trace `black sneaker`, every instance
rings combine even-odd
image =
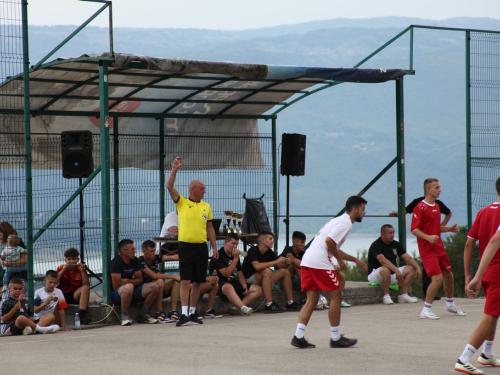
[[[203,316],[199,314],[197,310],[195,310],[194,314],[198,320],[203,320]]]
[[[177,322],[176,321],[176,326],[180,327],[181,326],[186,326],[191,324],[191,322],[189,318],[185,315],[183,314]]]
[[[203,317],[208,318],[221,318],[222,316],[222,314],[218,314],[214,309],[211,309],[204,312]]]
[[[341,335],[340,339],[336,341],[330,340],[330,347],[333,348],[346,348],[354,345],[357,343],[357,339],[349,339]]]
[[[81,325],[88,325],[93,321],[88,317],[84,317],[86,318],[81,319]]]
[[[294,301],[290,304],[287,303],[285,306],[284,310],[287,311],[300,311],[302,307],[300,304]]]
[[[315,345],[311,343],[308,342],[304,337],[299,339],[295,336],[294,336],[291,342],[291,345],[298,348],[315,348]]]
[[[180,316],[178,312],[175,310],[171,310],[167,315],[167,317],[173,321],[178,321],[180,320]]]
[[[195,325],[199,324],[203,324],[203,321],[199,319],[197,315],[195,314],[191,314],[189,317],[189,319],[190,323]]]
[[[272,302],[273,303],[269,306],[266,305],[264,313],[266,314],[275,313],[281,313],[285,311],[279,306],[276,303]]]

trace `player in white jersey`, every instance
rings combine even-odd
[[[347,201],[344,214],[326,223],[317,235],[304,255],[301,264],[301,279],[302,291],[306,292],[307,300],[300,312],[296,332],[291,342],[293,346],[300,348],[314,348],[315,346],[307,341],[304,336],[306,327],[317,303],[320,292],[327,291],[331,299],[329,310],[330,332],[330,347],[334,348],[351,346],[357,343],[357,339],[349,339],[340,334],[340,321],[342,296],[341,291],[341,283],[332,258],[336,259],[340,270],[347,269],[343,259],[350,260],[355,259],[340,250],[350,231],[354,222],[361,222],[365,214],[366,200],[359,196],[350,196]],[[359,262],[362,267],[366,270],[366,264]]]

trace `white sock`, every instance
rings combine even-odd
[[[266,302],[266,306],[268,307],[271,306],[272,302],[273,301],[269,302]]]
[[[334,342],[335,341],[339,340],[341,336],[340,331],[340,326],[336,326],[336,327],[331,326],[330,328],[331,332],[331,338]]]
[[[476,350],[474,347],[469,344],[467,344],[462,354],[459,358],[460,361],[464,364],[468,363],[473,355],[475,354]]]
[[[191,315],[195,313],[196,309],[196,307],[189,307],[189,315]]]
[[[37,324],[36,328],[35,329],[36,332],[41,333],[45,332],[47,329],[47,327],[42,327]]]
[[[427,312],[431,311],[432,305],[432,304],[425,302],[424,301],[423,312]]]
[[[241,308],[242,312],[243,311],[248,307],[244,305],[243,305]]]
[[[187,306],[183,306],[181,307],[182,311],[182,315],[188,316],[188,311],[189,307]]]
[[[298,323],[297,326],[295,336],[300,339],[304,337],[306,328],[307,326],[301,323]]]
[[[386,294],[382,297],[386,298],[384,297],[390,297],[390,295],[389,294]]]
[[[291,300],[289,301],[287,301],[288,306],[289,305],[293,303],[295,301]]]
[[[453,297],[451,298],[446,297],[446,305],[447,307],[451,307],[454,306],[454,301]]]
[[[403,293],[405,294],[400,294],[399,296],[403,297],[404,296],[408,296],[408,293]]]
[[[485,340],[484,343],[483,350],[483,354],[487,357],[489,358],[493,356],[492,345],[493,345],[493,341],[491,341]]]

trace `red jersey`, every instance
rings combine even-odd
[[[417,237],[418,246],[421,257],[430,252],[437,253],[435,252],[446,253],[440,236],[441,230],[440,231],[441,223],[441,213],[438,204],[429,204],[422,200],[413,210],[411,226],[411,232],[419,230],[427,235],[438,235],[439,237],[438,241],[434,244],[433,244],[426,240],[421,239]]]
[[[496,202],[479,211],[473,224],[468,234],[468,237],[479,242],[479,255],[481,258],[486,247],[493,236],[499,228],[500,224],[500,202]],[[483,280],[488,281],[497,280],[500,270],[500,252],[497,251],[487,268],[483,276]]]
[[[81,271],[77,266],[74,271],[66,270],[60,279],[59,285],[57,287],[65,294],[76,290],[83,285]],[[57,269],[58,274],[65,265],[60,265]]]

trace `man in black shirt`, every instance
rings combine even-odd
[[[370,247],[368,255],[368,281],[380,284],[384,294],[383,299],[383,304],[394,304],[389,294],[389,285],[399,283],[400,286],[398,300],[399,303],[414,303],[419,300],[406,294],[416,278],[422,278],[421,270],[416,262],[406,251],[400,243],[394,240],[394,229],[392,225],[388,224],[384,224],[381,228],[381,235]],[[408,265],[400,267],[397,264],[397,258],[399,255]]]
[[[280,313],[285,311],[272,300],[272,286],[277,284],[281,279],[287,302],[285,309],[288,311],[299,311],[302,306],[293,300],[293,292],[290,272],[287,267],[291,264],[290,258],[281,257],[277,257],[272,248],[274,244],[274,236],[272,232],[266,231],[261,231],[258,236],[258,245],[250,248],[244,261],[242,270],[246,280],[247,284],[256,284],[262,287],[266,303],[265,313]],[[275,267],[274,271],[269,267]]]
[[[219,285],[218,296],[226,298],[246,315],[252,315],[253,309],[249,307],[255,300],[261,296],[262,292],[262,288],[256,284],[252,284],[248,285],[243,274],[239,258],[241,252],[237,248],[239,241],[238,235],[234,233],[230,233],[226,236],[224,247],[219,250],[219,259],[212,258],[210,263],[209,270],[212,275],[215,269],[219,278]]]

